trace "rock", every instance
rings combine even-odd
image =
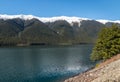
[[[66,80],[64,81],[67,82],[120,82],[120,54],[114,57],[109,60],[108,60],[96,68],[93,69],[79,75]]]

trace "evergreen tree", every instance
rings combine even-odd
[[[119,52],[120,54],[120,29],[118,25],[112,25],[111,27],[105,28],[102,29],[99,34],[98,37],[95,47],[94,46],[93,51],[91,55],[91,59],[95,61],[96,60],[105,60],[112,57],[113,56],[118,54]]]

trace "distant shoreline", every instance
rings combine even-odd
[[[46,45],[51,46],[55,46],[53,45],[58,46],[65,46],[69,45],[67,46],[72,45],[91,45],[89,44],[93,45],[95,43],[64,43],[52,44],[40,43],[36,43],[26,44],[20,43],[22,44],[0,44],[0,47],[9,46],[9,47],[12,46],[10,47],[15,46],[21,47],[28,46],[48,46]]]

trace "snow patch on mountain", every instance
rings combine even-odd
[[[79,28],[81,24],[82,19],[83,20],[91,20],[87,18],[85,18],[73,17],[61,16],[59,17],[53,17],[43,18],[45,17],[37,18],[40,20],[45,23],[48,22],[53,22],[61,20],[65,20],[66,21],[73,26],[74,23],[78,23]]]
[[[53,22],[61,20],[65,20],[66,21],[73,26],[74,23],[78,23],[79,28],[80,26],[82,21],[85,20],[92,20],[87,18],[73,17],[64,16],[52,17],[39,17],[32,15],[22,15],[24,14],[18,15],[12,15],[2,14],[4,15],[0,14],[0,19],[6,20],[11,19],[19,18],[25,20],[29,20],[34,19],[34,18],[39,20],[45,23],[48,22]],[[101,20],[95,20],[103,24],[105,24],[109,22],[116,23],[120,23],[120,20],[114,21],[109,20],[105,20],[99,19]]]
[[[44,22],[54,22],[58,20],[64,20],[70,23],[75,22],[79,22],[83,20],[90,20],[88,18],[84,18],[74,17],[61,16],[59,17],[55,17],[43,18],[45,17],[39,18],[39,19]]]
[[[26,20],[30,20],[34,18],[36,18],[36,16],[30,15],[9,15],[3,14],[5,15],[0,15],[0,19],[1,19],[5,20],[18,18]]]
[[[35,18],[45,23],[48,22],[53,22],[61,20],[65,20],[66,21],[72,25],[74,24],[72,23],[78,23],[78,26],[80,26],[80,22],[83,20],[91,20],[87,18],[73,17],[62,16],[56,17],[39,17],[31,15],[9,15],[3,14],[5,15],[0,15],[0,19],[6,20],[11,19],[19,18],[25,20],[30,20]]]
[[[113,21],[109,20],[105,20],[99,19],[101,20],[95,20],[103,24],[105,24],[109,22],[112,23],[120,23],[120,20]]]

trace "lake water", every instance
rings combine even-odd
[[[41,46],[23,47],[6,47],[0,48],[0,82],[61,82],[67,78],[68,78],[84,71],[88,69],[94,65],[94,63],[89,60],[89,57],[92,50],[93,45],[78,45],[76,46]]]

